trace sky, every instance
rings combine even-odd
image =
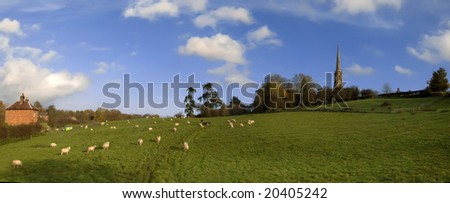
[[[119,83],[121,88],[108,90],[123,97],[124,75],[129,73],[131,82],[142,84],[146,102],[151,92],[153,101],[170,100],[166,108],[154,108],[146,103],[144,108],[139,108],[138,90],[132,88],[129,109],[122,104],[116,108],[127,113],[171,115],[184,110],[175,106],[172,102],[175,98],[172,89],[166,97],[162,93],[163,84],[172,82],[175,75],[179,75],[181,82],[187,82],[190,75],[195,74],[195,83],[216,82],[224,85],[232,83],[262,82],[266,74],[276,73],[288,78],[300,73],[312,76],[315,83],[324,84],[326,72],[333,72],[335,68],[337,44],[341,50],[341,63],[344,81],[363,89],[369,88],[380,91],[384,83],[389,83],[393,90],[416,90],[425,88],[433,72],[440,67],[450,68],[450,1],[444,0],[417,1],[413,0],[251,0],[244,1],[230,0],[77,0],[0,0],[0,99],[9,104],[15,102],[23,91],[33,101],[39,101],[45,105],[54,105],[58,108],[72,110],[95,109],[105,103],[113,103],[113,98],[103,95],[102,88],[109,83]],[[180,90],[179,101],[186,95],[185,90]],[[154,83],[153,89],[148,88],[147,83]],[[241,98],[246,102],[251,102],[251,98]],[[201,95],[201,90],[197,89],[196,97]]]

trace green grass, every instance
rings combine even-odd
[[[450,112],[437,110],[412,113],[361,113],[317,112],[307,111],[249,115],[232,117],[239,122],[245,122],[245,127],[229,128],[226,122],[231,117],[207,118],[213,124],[202,129],[197,124],[200,119],[177,119],[173,121],[158,119],[145,119],[131,120],[130,124],[124,121],[110,122],[108,126],[93,126],[94,132],[77,127],[71,132],[53,132],[32,139],[0,146],[0,181],[19,182],[450,182]],[[23,168],[13,169],[10,162],[14,159],[20,159],[23,163]],[[68,156],[59,156],[60,148],[70,146],[72,149]],[[425,100],[419,101],[412,99],[403,101],[412,103],[403,105],[417,106]],[[367,103],[362,106],[381,104],[381,100],[363,100]],[[100,146],[95,152],[87,154],[86,148],[92,145]],[[104,141],[110,141],[111,145],[109,150],[102,150],[101,146]],[[186,154],[182,147],[183,140],[189,142],[190,149]],[[250,126],[246,125],[246,119],[254,119],[257,124]],[[174,126],[175,121],[180,123],[177,133],[170,131]],[[438,105],[447,108],[449,103],[434,102],[434,109]],[[158,135],[162,135],[162,142],[158,145],[153,140]],[[143,146],[136,146],[137,138],[144,138]],[[54,148],[47,147],[50,142],[58,143],[58,147]],[[117,130],[110,130],[111,125],[117,126]],[[150,126],[155,129],[151,132],[147,131]],[[191,125],[186,124],[187,120],[191,121]],[[396,106],[401,104],[391,102]],[[138,124],[140,128],[133,127]]]

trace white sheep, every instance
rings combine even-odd
[[[127,121],[128,125],[130,122],[128,119]]]
[[[234,125],[231,121],[229,124],[230,128],[234,128]]]
[[[64,154],[68,155],[69,151],[70,151],[71,147],[66,147],[68,148],[62,148],[61,151],[61,156]]]
[[[190,121],[186,121],[186,122],[189,126],[191,124]]]
[[[255,121],[253,120],[248,120],[248,124],[250,125],[255,124]]]
[[[116,129],[116,126],[111,126],[110,129]]]
[[[149,127],[148,130],[151,131],[154,129],[151,127]]]
[[[87,125],[83,127],[86,129],[88,129],[88,125]]]
[[[189,147],[188,142],[184,142],[183,146],[184,144],[184,150],[185,152],[189,150]]]
[[[170,120],[171,121],[173,121],[172,117]]]
[[[240,123],[240,127],[244,127],[244,124],[242,123]]]
[[[104,150],[109,149],[110,144],[108,140],[107,142],[104,143],[102,147]]]
[[[199,126],[202,128],[204,128],[204,125],[201,123],[199,123]]]
[[[99,123],[102,125],[100,126],[104,126],[106,123],[104,122]]]
[[[143,143],[143,139],[139,138],[137,141],[138,146],[139,145],[142,145]]]
[[[92,146],[91,146],[87,148],[87,153],[92,152],[95,150],[96,146],[96,145]]]
[[[89,130],[94,131],[94,129],[92,128]]]
[[[156,139],[156,143],[159,144],[161,140],[161,136],[157,136]]]
[[[22,167],[22,163],[21,160],[13,160],[12,162],[12,166],[15,168]]]
[[[172,130],[172,131],[176,132],[177,130],[178,129],[174,127]]]
[[[137,128],[141,127],[139,125],[135,125],[136,129]]]
[[[179,123],[175,123],[175,126],[179,126]]]
[[[231,119],[232,122],[235,123],[236,123],[236,120],[235,119]]]
[[[50,143],[50,145],[49,146],[53,148],[57,146],[57,144],[55,143]]]

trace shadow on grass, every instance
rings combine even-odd
[[[113,182],[115,175],[119,173],[108,166],[91,162],[60,160],[48,159],[50,160],[34,161],[24,163],[23,167],[14,169],[12,168],[6,172],[0,175],[2,177],[8,182],[40,183],[78,183],[93,182],[98,183],[109,182]]]

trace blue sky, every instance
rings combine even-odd
[[[416,1],[410,0],[369,0],[365,1],[351,0],[254,0],[242,1],[228,0],[146,0],[116,1],[20,0],[14,1],[0,0],[0,99],[8,103],[14,102],[23,91],[34,101],[38,100],[47,105],[54,104],[59,108],[75,110],[100,107],[103,101],[112,102],[102,94],[102,86],[109,82],[122,82],[124,73],[130,73],[132,82],[145,83],[155,83],[155,100],[161,100],[161,83],[171,82],[174,75],[180,74],[181,81],[187,81],[188,75],[195,74],[197,82],[215,81],[224,84],[232,82],[261,82],[267,73],[278,73],[289,78],[299,73],[310,74],[317,83],[324,83],[325,72],[334,72],[337,43],[341,48],[341,60],[344,80],[359,87],[380,90],[384,83],[389,83],[393,89],[410,90],[423,89],[432,72],[440,67],[449,68],[450,61],[450,2],[445,0]],[[154,113],[169,115],[182,111],[172,105],[162,109],[147,108],[139,110],[136,99],[132,99],[131,109],[118,108],[129,113]]]

